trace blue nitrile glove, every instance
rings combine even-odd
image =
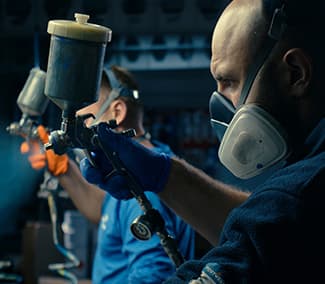
[[[152,151],[129,137],[124,136],[111,130],[106,123],[101,123],[97,126],[98,136],[104,149],[116,152],[120,160],[128,171],[138,182],[144,191],[150,191],[158,193],[164,189],[170,172],[171,162],[169,155]],[[97,150],[93,153],[96,167],[93,167],[87,158],[83,159],[80,164],[81,174],[91,183],[96,184],[103,189],[107,191],[114,197],[118,199],[127,199],[132,197],[128,189],[125,179],[120,175],[109,175],[113,170],[112,165],[101,150]]]

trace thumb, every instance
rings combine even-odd
[[[29,152],[30,148],[27,142],[25,140],[20,146],[20,152],[23,154],[25,154]]]

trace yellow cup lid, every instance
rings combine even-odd
[[[107,42],[111,41],[112,30],[106,27],[90,23],[88,23],[89,15],[77,13],[74,14],[76,21],[60,20],[52,20],[48,22],[47,33],[68,38],[82,40],[86,41],[101,42]]]

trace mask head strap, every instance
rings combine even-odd
[[[114,73],[111,69],[104,66],[103,71],[107,78],[111,87],[111,91],[110,94],[106,100],[107,101],[104,101],[96,115],[96,119],[94,120],[93,124],[96,124],[99,119],[105,112],[114,100],[121,96],[126,97],[133,98],[131,99],[138,100],[139,98],[139,94],[138,90],[133,90],[126,87],[118,80]]]
[[[136,100],[139,99],[139,95],[138,90],[133,90],[128,88],[121,83],[117,78],[112,70],[105,67],[104,66],[103,71],[104,73],[107,77],[109,81],[112,91],[116,92],[118,93],[117,97],[121,96],[126,97],[128,97]]]
[[[268,36],[263,44],[263,47],[261,48],[256,56],[256,58],[248,70],[248,75],[244,84],[238,104],[237,109],[242,106],[245,102],[249,94],[250,90],[257,75],[257,74],[261,68],[277,42],[279,41],[284,32],[286,28],[285,3],[281,5],[283,7],[275,9],[268,32]]]

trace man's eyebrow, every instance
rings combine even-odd
[[[227,75],[221,70],[216,68],[212,71],[215,71],[212,73],[215,80],[220,80],[226,77],[225,75]]]
[[[221,73],[219,73],[214,76],[214,77],[216,81],[222,81],[226,80],[235,81],[234,77],[233,76]]]
[[[217,80],[219,79],[230,78],[234,76],[230,76],[230,75],[227,68],[224,68],[224,66],[216,65],[215,66],[214,65],[212,69],[213,73],[213,77]]]
[[[216,74],[215,79],[218,81],[222,81],[224,78],[225,77],[221,74]]]

